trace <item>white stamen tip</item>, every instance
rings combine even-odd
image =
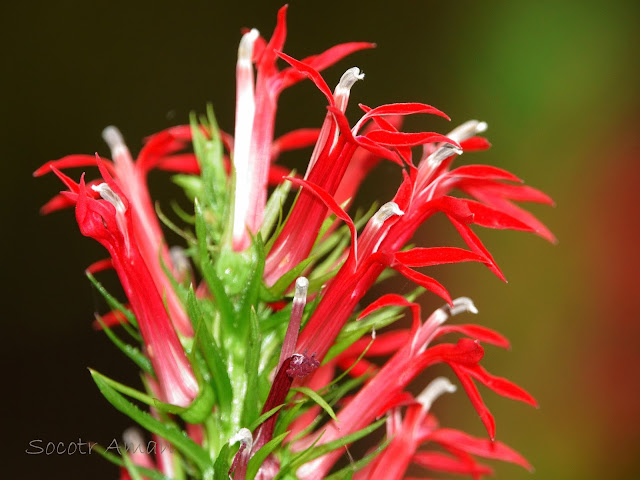
[[[359,80],[364,79],[364,73],[362,73],[358,67],[352,67],[346,71],[342,76],[334,92],[336,96],[348,94],[353,85]]]
[[[436,168],[444,160],[454,154],[460,155],[464,152],[462,149],[452,144],[445,144],[430,155],[427,159],[428,164]]]
[[[438,308],[440,309],[435,310],[433,314],[433,323],[437,326],[442,325],[449,318],[449,314],[442,308]]]
[[[190,265],[189,260],[185,253],[185,249],[179,246],[172,246],[169,250],[169,254],[172,262],[177,271],[183,272],[189,269]]]
[[[126,208],[120,197],[111,189],[107,183],[103,183],[91,186],[92,189],[100,194],[101,198],[109,202],[115,207],[117,212],[123,214],[126,210]]]
[[[122,436],[124,444],[130,446],[132,445],[137,446],[145,444],[144,438],[140,430],[134,427],[130,427],[124,431]]]
[[[122,135],[118,128],[114,126],[108,126],[103,130],[102,135],[103,139],[110,149],[114,158],[121,154],[124,151],[126,151],[126,146]]]
[[[239,442],[245,445],[245,451],[251,451],[253,446],[253,438],[250,430],[246,428],[241,428],[234,436],[230,438],[229,442],[230,446],[238,442]]]
[[[460,297],[453,300],[453,307],[447,306],[450,312],[451,316],[454,316],[461,313],[465,312],[469,312],[475,314],[479,313],[476,307],[471,299],[467,297]]]
[[[372,340],[375,340],[376,338],[376,331],[374,326],[372,329],[371,336]]]
[[[429,411],[435,400],[446,393],[454,393],[456,390],[456,386],[451,383],[446,377],[438,377],[430,382],[424,390],[418,395],[417,400],[422,406],[425,411]]]
[[[251,63],[252,58],[253,54],[253,47],[255,42],[259,35],[259,31],[255,28],[244,34],[240,42],[238,50],[238,63],[245,62]]]
[[[295,289],[294,300],[301,300],[306,301],[306,298],[309,285],[309,280],[305,277],[298,277],[295,283]]]
[[[390,218],[395,215],[401,216],[405,214],[404,213],[395,202],[388,202],[383,205],[379,209],[374,216],[373,220],[377,225],[381,225]]]
[[[457,127],[447,134],[447,138],[448,137],[455,141],[460,142],[468,139],[479,133],[485,132],[488,127],[487,123],[475,120],[470,120]]]

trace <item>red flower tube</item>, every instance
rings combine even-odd
[[[60,177],[69,188],[70,192],[62,192],[65,196],[76,204],[76,218],[82,234],[96,240],[104,246],[110,254],[114,269],[117,273],[137,320],[147,352],[158,380],[163,396],[162,400],[183,407],[189,406],[198,393],[198,385],[177,334],[172,325],[160,295],[140,251],[134,231],[129,200],[101,163],[98,163],[105,182],[92,188],[100,194],[102,200],[95,199],[88,190],[83,177],[78,185],[53,167],[54,172]]]

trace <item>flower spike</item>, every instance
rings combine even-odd
[[[116,126],[104,128],[103,137],[111,150],[111,160],[91,155],[70,155],[45,163],[33,175],[55,174],[67,188],[41,207],[44,214],[73,206],[80,232],[105,246],[109,258],[90,264],[86,274],[110,307],[106,314],[95,313],[94,328],[104,332],[141,370],[143,392],[92,373],[107,401],[151,431],[151,438],[172,447],[151,453],[127,452],[119,459],[121,479],[190,477],[268,480],[283,477],[310,480],[346,475],[358,479],[406,480],[411,466],[480,480],[494,471],[482,459],[495,459],[531,468],[524,456],[495,439],[497,423],[479,391],[478,384],[503,397],[537,407],[535,398],[518,385],[485,369],[483,359],[488,345],[509,349],[509,339],[485,326],[458,322],[458,315],[479,313],[468,297],[451,298],[456,286],[432,279],[431,266],[477,261],[503,280],[503,274],[477,233],[478,227],[527,231],[554,242],[555,236],[519,203],[554,204],[551,198],[504,169],[467,162],[470,152],[489,149],[485,122],[470,120],[443,134],[419,128],[411,132],[402,126],[408,115],[434,115],[450,121],[444,112],[422,101],[367,106],[361,102],[359,117],[351,120],[347,106],[357,92],[351,88],[365,76],[357,66],[346,69],[332,90],[321,72],[351,53],[375,46],[365,42],[344,43],[301,59],[284,50],[287,34],[287,5],[279,9],[273,35],[263,38],[256,29],[242,29],[237,50],[235,124],[230,132],[220,131],[211,107],[202,118],[193,114],[190,124],[173,126],[147,137],[135,160]],[[283,90],[307,78],[326,99],[326,110],[309,129],[300,125],[275,139],[278,100]],[[461,387],[488,433],[483,439],[440,426],[433,406]],[[193,212],[174,202],[171,216],[157,209],[147,187],[147,174],[153,169],[181,173],[173,178],[194,205]],[[398,174],[397,190],[368,210],[355,209],[361,184],[382,160]],[[347,469],[330,474],[350,444],[386,425],[386,439],[366,462],[353,460]],[[460,246],[423,244],[417,232],[438,213],[450,221],[464,243]],[[398,280],[384,285],[418,284],[411,293],[386,292],[372,302],[363,303],[378,282],[392,275]],[[311,151],[306,167],[278,165],[281,154],[305,148]],[[123,299],[112,296],[94,276],[115,273],[122,284]],[[424,317],[418,296],[428,290],[447,302]],[[459,381],[439,377],[426,385],[415,385],[438,364],[450,369]],[[185,241],[169,249],[160,221]],[[140,431],[126,430],[125,447],[145,442]],[[65,170],[82,167],[92,171],[71,178]],[[405,316],[402,327],[388,328]]]

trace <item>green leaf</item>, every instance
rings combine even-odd
[[[298,416],[298,412],[300,411],[304,404],[302,403],[296,403],[292,408],[287,409],[283,415],[279,416],[274,433],[276,435],[278,435],[286,430],[292,421]]]
[[[267,202],[264,212],[263,222],[259,232],[262,239],[266,241],[277,222],[282,216],[282,208],[290,191],[292,186],[291,182],[286,181],[276,187]],[[295,176],[295,170],[291,172],[291,176]]]
[[[214,480],[229,480],[229,471],[231,463],[232,453],[235,455],[232,451],[232,447],[226,442],[216,457],[214,465]]]
[[[284,335],[284,330],[288,324],[290,316],[291,316],[292,304],[290,303],[280,310],[276,312],[272,313],[260,323],[261,330],[264,332],[269,332],[277,328],[283,328],[283,337]]]
[[[324,478],[324,480],[343,480],[367,465],[381,453],[389,444],[392,439],[388,438],[376,449],[358,461],[354,462],[332,474]]]
[[[179,203],[174,200],[171,200],[170,204],[175,214],[184,222],[192,225],[195,223],[195,219],[193,215],[185,211],[179,204]]]
[[[100,316],[96,316],[96,318],[105,333],[112,342],[129,358],[143,371],[153,376],[155,375],[151,362],[138,348],[123,341],[103,322]]]
[[[235,313],[232,302],[227,295],[225,290],[224,285],[217,275],[209,254],[207,243],[206,225],[198,200],[195,201],[196,223],[196,232],[200,261],[201,270],[207,284],[215,300],[223,325],[226,329],[226,333],[231,334],[235,327]]]
[[[163,403],[151,396],[138,390],[123,384],[101,374],[93,369],[89,369],[90,372],[94,379],[98,378],[109,386],[115,390],[150,406],[157,406],[155,405]],[[181,407],[170,405],[176,409],[169,413],[177,413],[183,408]]]
[[[249,480],[253,480],[262,464],[266,459],[276,448],[280,446],[282,442],[289,432],[284,432],[284,433],[274,438],[268,442],[254,454],[249,461],[247,466],[246,479]]]
[[[296,279],[296,278],[300,276],[304,270],[308,267],[310,263],[314,261],[314,257],[308,257],[278,279],[273,286],[269,289],[270,293],[276,297],[276,298],[280,298]]]
[[[173,182],[184,190],[186,196],[193,202],[196,198],[202,196],[203,192],[203,185],[202,180],[198,175],[177,174],[172,176]]]
[[[328,388],[336,384],[350,372],[364,357],[372,345],[375,339],[372,337],[366,348],[362,351],[356,360],[344,371],[337,377],[330,382],[325,388]]]
[[[210,415],[215,404],[215,396],[213,390],[209,384],[205,382],[201,382],[199,385],[199,392],[197,396],[190,405],[183,410],[180,414],[181,418],[188,423],[197,424],[202,423]]]
[[[125,467],[130,475],[132,480],[143,480],[143,479],[139,472],[136,466],[131,460],[127,453],[122,453],[122,457]]]
[[[107,291],[97,279],[89,272],[84,272],[93,285],[103,297],[111,309],[119,311],[122,313],[130,324],[137,328],[138,327],[136,319],[133,313]],[[128,332],[138,340],[142,338],[135,332],[128,330]],[[127,326],[124,322],[123,327]]]
[[[195,338],[202,353],[205,361],[211,373],[211,379],[221,411],[223,415],[230,410],[232,399],[232,389],[225,362],[221,353],[205,321],[194,291],[192,285],[188,291],[187,304],[187,311],[194,327],[196,334]]]
[[[334,411],[329,405],[318,393],[311,389],[307,387],[296,387],[289,390],[301,393],[307,396],[320,406],[331,418],[337,422],[339,421],[336,416]]]
[[[268,303],[271,302],[275,302],[281,300],[281,297],[275,295],[269,290],[270,289],[263,284],[260,287],[260,291],[259,295],[261,300]]]
[[[260,236],[253,237],[251,261],[251,270],[246,284],[246,288],[243,293],[238,311],[239,327],[239,335],[241,339],[244,339],[246,329],[247,321],[252,314],[251,311],[258,307],[258,301],[265,265],[264,248]]]
[[[250,328],[249,331],[248,346],[245,357],[246,387],[246,392],[244,400],[243,419],[244,424],[250,423],[258,414],[260,397],[259,399],[258,383],[261,343],[260,328],[255,310],[252,308],[249,315],[248,322]]]
[[[184,230],[179,227],[171,220],[167,217],[161,209],[160,204],[156,201],[155,208],[156,214],[163,224],[176,234],[190,243],[194,243],[197,241],[190,232]]]
[[[211,460],[208,454],[182,431],[174,425],[162,422],[154,418],[150,414],[139,409],[137,406],[130,402],[111,387],[104,377],[96,372],[91,371],[94,381],[105,398],[110,403],[119,411],[130,417],[144,428],[162,437],[171,443],[204,474],[208,474],[211,468]]]
[[[261,425],[262,423],[275,414],[285,405],[283,404],[278,406],[277,406],[268,411],[261,415],[255,420],[252,422],[248,428],[251,431],[253,431]]]
[[[386,422],[386,417],[358,431],[335,440],[316,446],[309,450],[301,453],[306,455],[293,459],[291,463],[287,466],[291,469],[297,470],[300,466],[324,455],[332,451],[354,442],[370,434]]]
[[[105,448],[98,444],[93,444],[92,451],[95,451],[104,458],[110,462],[118,466],[122,467],[126,467],[124,460],[122,458],[107,451]],[[172,480],[156,470],[153,470],[140,466],[136,466],[137,470],[145,476],[152,480]]]

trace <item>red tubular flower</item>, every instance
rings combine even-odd
[[[329,110],[310,161],[305,180],[331,196],[335,195],[343,180],[358,146],[379,157],[386,158],[402,164],[401,156],[387,148],[388,136],[394,134],[380,129],[370,129],[358,137],[358,132],[368,121],[384,116],[395,116],[413,113],[427,113],[447,116],[431,106],[420,104],[408,104],[386,105],[370,111],[365,107],[366,113],[354,128],[352,132],[344,115],[351,86],[363,76],[357,68],[350,69],[344,74],[333,94],[318,72],[311,66],[283,54],[279,55],[300,72],[310,78],[326,97],[329,103]],[[315,193],[303,188],[297,201],[283,229],[268,256],[265,271],[265,280],[267,284],[272,284],[281,276],[308,256],[317,237],[317,234],[329,208]],[[447,137],[429,132],[422,132],[418,134],[400,134],[392,140],[399,148],[431,142],[447,141]],[[353,182],[359,183],[364,173],[361,168],[360,176],[347,180],[341,195],[354,193]],[[392,124],[385,122],[381,124],[391,129],[395,128]],[[380,133],[389,135],[380,137]]]
[[[352,137],[362,145],[393,158],[401,154],[405,161],[411,161],[410,154],[402,149],[418,144],[431,145],[434,141],[449,142],[432,148],[433,152],[422,160],[417,168],[408,163],[410,175],[405,174],[405,179],[394,199],[396,215],[373,216],[364,231],[369,235],[365,248],[361,248],[365,234],[358,242],[353,235],[352,250],[359,253],[349,258],[328,286],[318,307],[300,335],[298,347],[300,351],[307,351],[322,359],[359,301],[386,267],[392,267],[416,283],[450,301],[449,295],[445,288],[433,279],[409,267],[424,266],[465,261],[478,261],[483,263],[500,278],[504,278],[492,257],[468,225],[473,223],[490,228],[533,231],[548,239],[553,239],[528,212],[518,209],[505,199],[521,199],[546,203],[550,201],[547,196],[532,188],[507,182],[520,181],[516,177],[500,169],[484,166],[467,166],[451,171],[447,170],[454,156],[462,152],[456,143],[463,145],[485,127],[482,123],[473,121],[453,130],[446,138],[425,132],[416,134],[397,132],[387,124],[384,129],[371,131],[361,138]],[[401,251],[421,224],[438,211],[444,213],[462,236],[470,251],[454,248],[415,249],[409,252]],[[491,192],[499,191],[503,202],[493,201],[491,205],[467,199],[459,199],[448,195],[455,187],[470,188],[463,182],[472,182],[478,199],[486,189]],[[368,111],[354,129],[358,128],[367,120],[381,115],[419,112],[428,108],[417,104],[402,104],[381,107]],[[329,207],[330,193],[315,187],[306,189]],[[346,136],[351,133],[341,112],[334,112],[342,126],[341,133]],[[340,208],[333,205],[332,210],[340,218],[352,223]],[[291,237],[299,240],[302,235],[313,237],[302,227],[298,234],[290,233]],[[470,148],[476,148],[481,142],[473,141]]]
[[[160,259],[167,267],[174,269],[146,184],[146,176],[151,169],[159,168],[183,171],[193,170],[192,158],[173,155],[176,151],[183,149],[190,141],[191,136],[190,129],[183,127],[175,127],[164,131],[150,137],[135,163],[119,132],[115,127],[107,127],[102,135],[112,151],[113,161],[102,160],[105,170],[112,174],[119,187],[130,202],[133,235],[157,290],[166,301],[173,324],[182,335],[193,336],[193,329],[184,309],[163,269]],[[71,155],[55,161],[49,162],[34,172],[36,177],[57,169],[86,166],[96,166],[97,157],[86,155]],[[57,209],[73,206],[73,202],[65,194],[54,198],[41,209],[44,214]],[[87,187],[86,193],[93,198],[97,198],[99,193]],[[98,185],[99,181],[91,181],[86,186],[91,187]]]
[[[272,151],[275,118],[278,97],[283,90],[304,78],[304,74],[292,67],[279,71],[275,63],[284,45],[286,37],[286,6],[279,10],[277,24],[270,41],[266,43],[255,29],[245,33],[240,43],[236,73],[237,81],[236,121],[234,147],[234,163],[236,178],[233,237],[233,246],[236,251],[244,250],[250,243],[249,232],[256,234],[262,223],[267,194],[267,189]],[[373,47],[373,43],[353,42],[336,46],[318,55],[307,57],[304,62],[317,70],[322,70],[355,51]],[[256,66],[256,74],[255,86],[253,67],[254,61]]]
[[[76,218],[82,234],[95,239],[106,248],[136,317],[146,348],[160,386],[163,401],[185,407],[191,403],[198,393],[198,385],[176,332],[173,327],[150,272],[140,251],[133,224],[133,214],[130,207],[130,201],[113,179],[103,164],[99,162],[99,167],[105,182],[93,187],[103,199],[95,199],[89,192],[83,176],[79,185],[53,167],[52,169],[71,191],[62,193],[76,205]]]
[[[486,427],[490,438],[494,440],[495,430],[493,418],[478,393],[472,379],[479,381],[502,396],[522,401],[535,406],[536,402],[527,392],[509,381],[491,375],[478,364],[485,353],[479,341],[464,337],[455,344],[444,343],[430,346],[434,339],[453,330],[443,330],[442,324],[451,316],[464,311],[477,312],[472,302],[465,298],[460,298],[437,310],[421,325],[419,306],[395,295],[386,295],[365,310],[361,317],[387,306],[410,306],[413,314],[413,325],[408,336],[401,335],[406,341],[368,382],[346,405],[338,414],[338,422],[332,421],[323,427],[318,442],[322,444],[350,434],[366,426],[377,417],[406,404],[408,395],[403,391],[411,381],[426,368],[437,363],[447,363],[455,372]],[[385,474],[385,478],[401,478],[410,461],[438,464],[433,458],[413,453],[420,444],[429,439],[428,435],[435,428],[424,428],[423,424],[431,404],[439,394],[451,390],[450,383],[441,381],[434,386],[428,387],[418,401],[420,407],[410,407],[407,413],[408,426],[402,429],[402,435],[394,440],[390,446],[404,451],[400,458],[393,454],[385,460],[385,454],[377,460],[382,466],[372,468],[391,473]],[[341,453],[337,451],[326,455],[299,468],[298,475],[306,480],[318,480],[324,477]],[[469,467],[466,461],[441,458],[440,469],[460,473],[463,464]],[[374,340],[372,347],[374,354],[394,350],[398,339],[392,338],[393,347],[385,344],[390,338],[382,338],[382,345],[376,345],[378,339]],[[489,343],[504,344],[500,335],[487,329],[480,329],[486,331],[484,337]],[[315,435],[298,443],[294,448],[303,448],[316,440]],[[355,344],[347,355],[358,354],[357,349],[363,346]],[[514,455],[510,460],[528,466],[524,460],[517,460]],[[462,327],[461,332],[470,330]]]

